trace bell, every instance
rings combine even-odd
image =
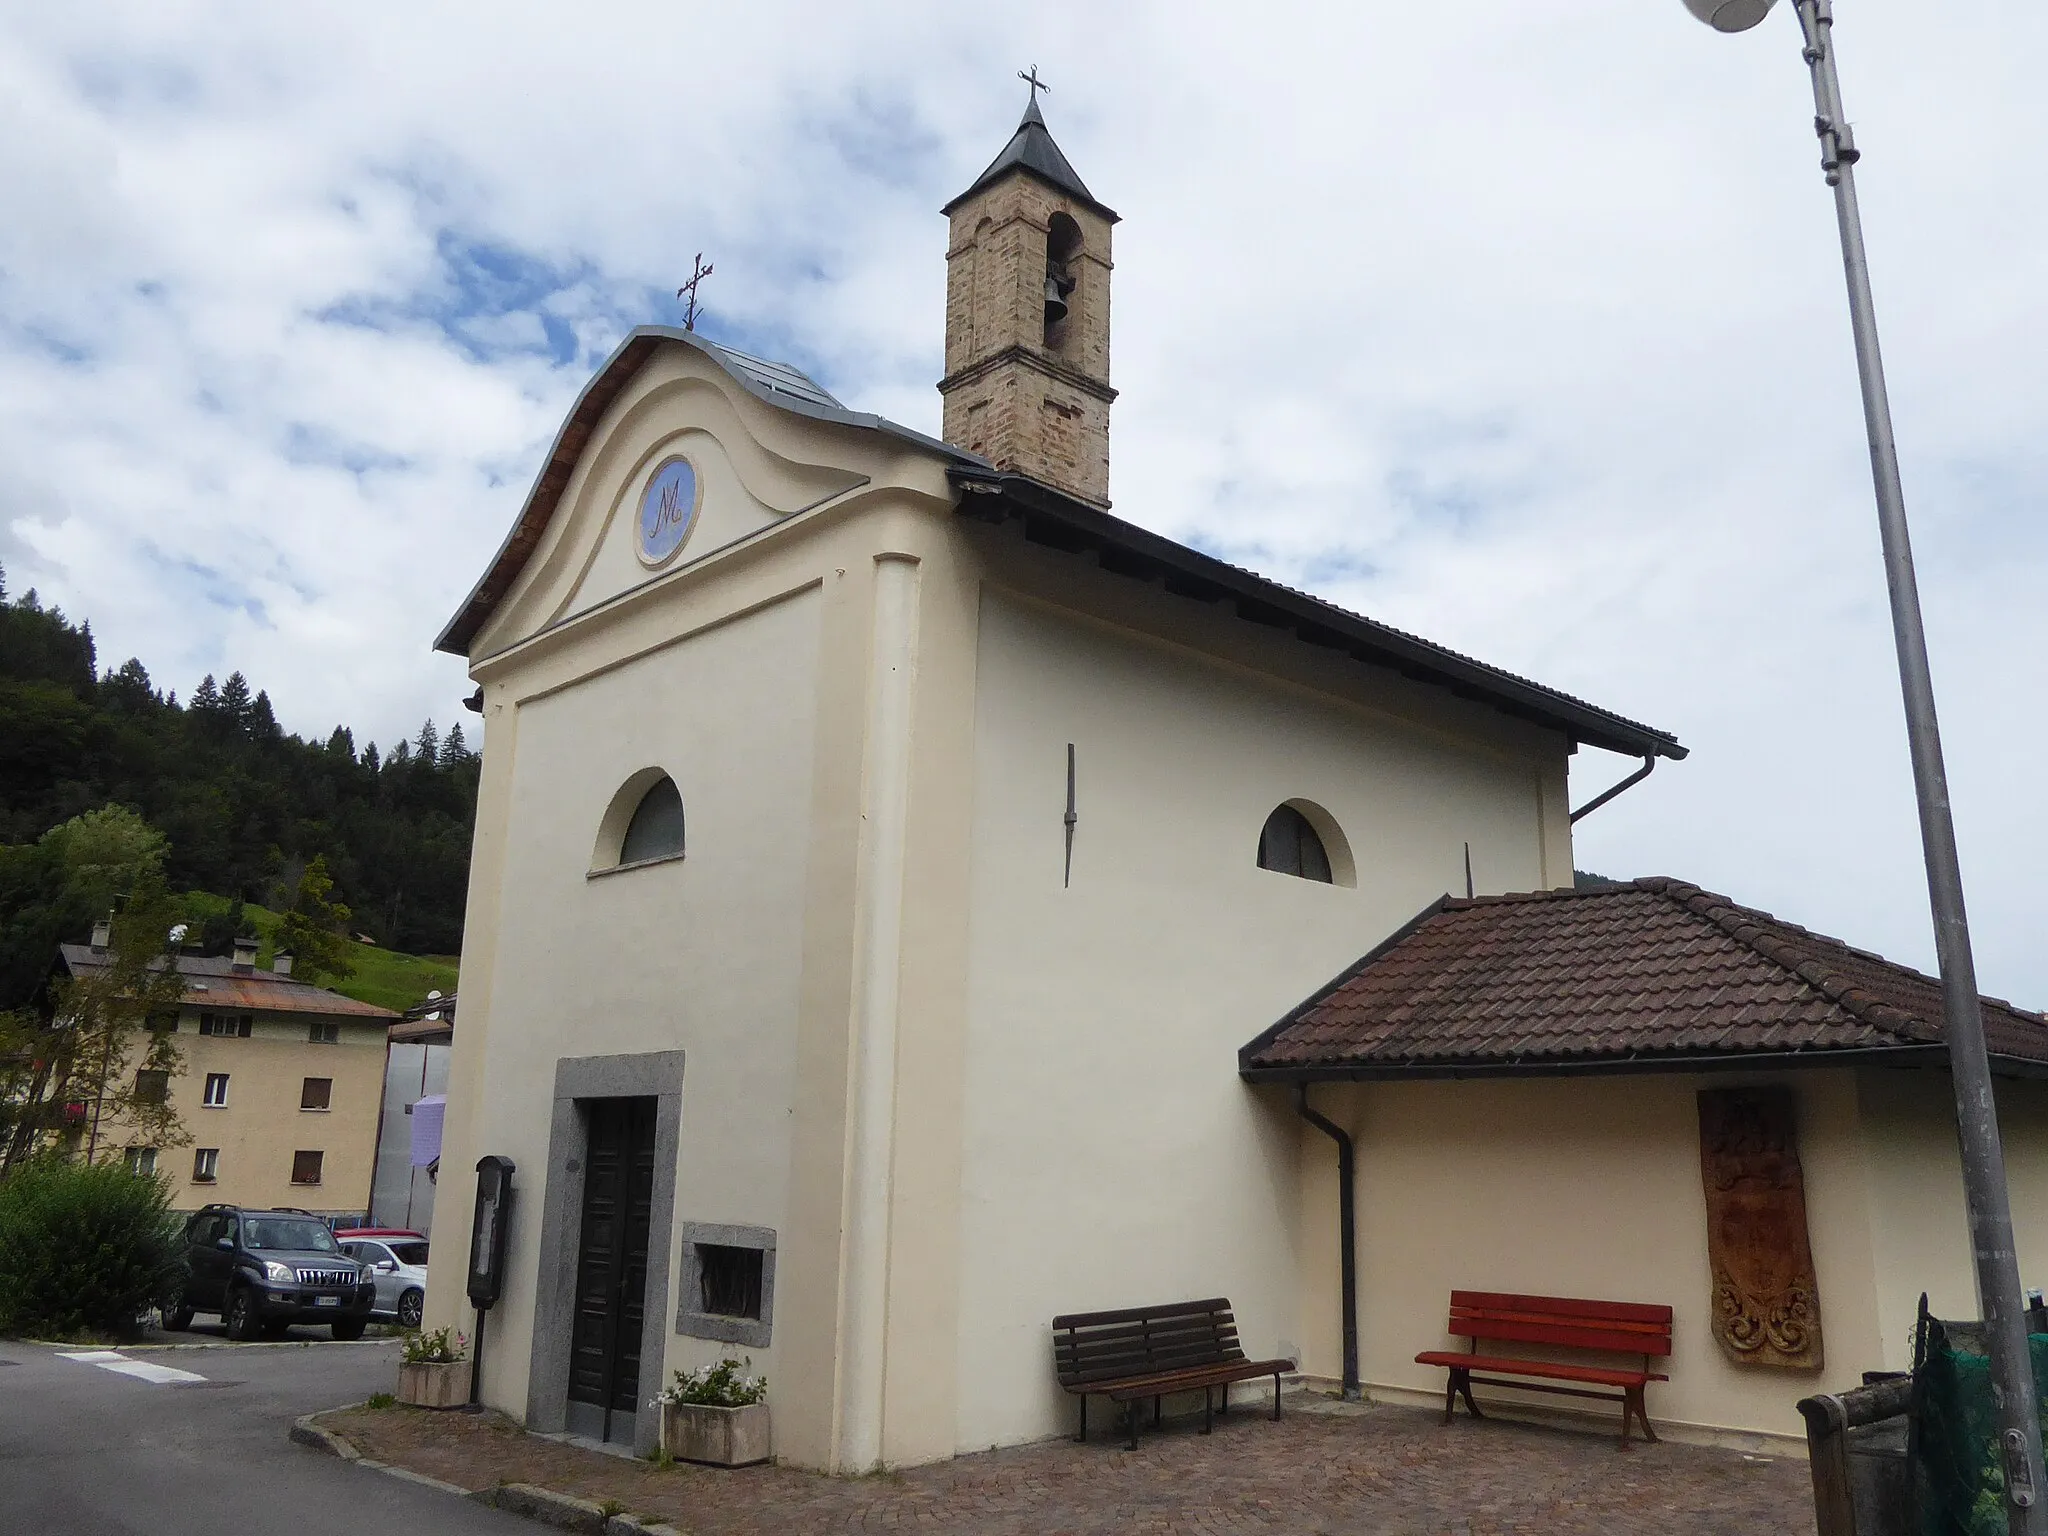
[[[1065,319],[1070,311],[1060,281],[1050,270],[1045,278],[1044,297],[1044,324],[1049,327]]]

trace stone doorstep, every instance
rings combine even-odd
[[[532,1485],[515,1483],[472,1491],[450,1483],[366,1457],[344,1437],[315,1423],[316,1414],[297,1418],[288,1434],[292,1441],[362,1467],[524,1517],[549,1526],[596,1536],[686,1536],[674,1527],[628,1514],[607,1515],[598,1503]],[[345,1404],[325,1412],[339,1412],[365,1405]]]

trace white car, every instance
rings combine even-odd
[[[426,1282],[429,1242],[417,1234],[360,1237],[337,1233],[343,1253],[365,1265],[375,1280],[375,1297],[370,1316],[396,1321],[402,1328],[420,1327]]]

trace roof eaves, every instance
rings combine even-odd
[[[1056,524],[1069,538],[1055,547],[1112,549],[1123,557],[1116,565],[1137,565],[1179,575],[1183,586],[1207,584],[1215,598],[1235,598],[1241,618],[1293,631],[1303,642],[1341,651],[1563,733],[1580,742],[1627,755],[1684,759],[1689,752],[1674,736],[1345,609],[1126,522],[1024,475],[963,464],[950,472],[962,495],[957,510],[983,521],[1024,520],[1029,538],[1033,524]]]
[[[1590,1053],[1579,1057],[1523,1057],[1511,1059],[1445,1057],[1383,1061],[1361,1059],[1241,1068],[1239,1077],[1250,1084],[1632,1075],[1779,1069],[1839,1068],[1866,1065],[1896,1067],[1946,1064],[1947,1054],[1940,1045],[1819,1047],[1771,1052],[1742,1051],[1657,1053],[1653,1052]],[[2006,1076],[2048,1077],[2048,1062],[2009,1056],[1994,1057],[1994,1069]]]

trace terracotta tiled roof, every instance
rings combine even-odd
[[[187,978],[186,1001],[193,1006],[292,1013],[337,1018],[397,1020],[400,1014],[329,991],[297,977],[281,976],[262,968],[237,969],[228,957],[179,956],[178,971]],[[106,955],[83,944],[61,944],[62,960],[74,975],[106,967]]]
[[[1686,1061],[1725,1062],[1792,1057],[1817,1063],[1847,1053],[1908,1053],[1940,1059],[1944,1050],[1938,980],[1677,880],[1658,877],[1595,891],[1564,891],[1440,901],[1240,1051],[1240,1069],[1248,1078],[1434,1075],[1615,1069]],[[1983,1009],[1990,1052],[2006,1072],[2048,1070],[2048,1019],[1987,997]]]
[[[400,1021],[389,1027],[389,1039],[396,1044],[433,1044],[446,1045],[451,1044],[458,999],[454,992],[422,1002],[407,1010]]]

